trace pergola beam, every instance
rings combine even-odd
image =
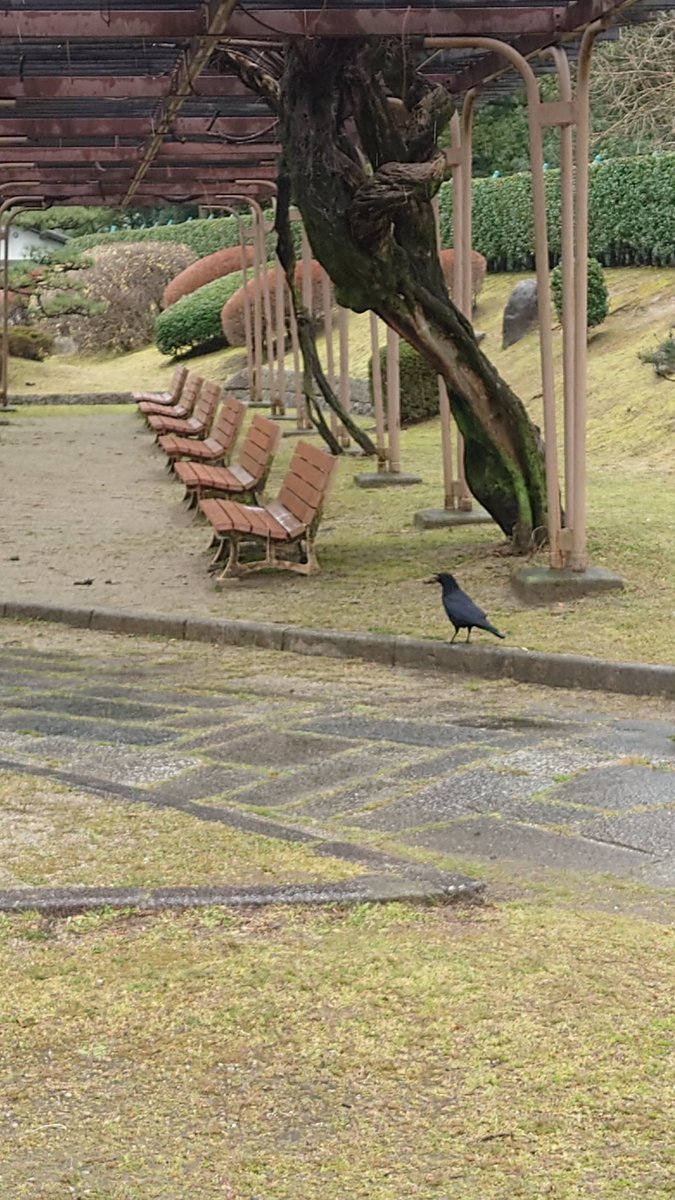
[[[157,125],[149,142],[142,161],[129,187],[125,201],[129,203],[133,198],[152,162],[160,150],[164,137],[171,131],[180,108],[191,93],[195,82],[205,68],[214,49],[213,38],[224,33],[237,0],[209,0],[206,8],[207,26],[203,36],[180,59],[170,87],[170,95],[163,101],[157,117]]]
[[[56,165],[108,164],[125,163],[132,165],[140,161],[141,151],[138,145],[90,145],[83,146],[71,145],[45,146],[0,146],[0,169],[11,170],[7,163],[35,164],[41,167]],[[179,142],[165,141],[155,161],[156,165],[189,165],[195,167],[204,165],[253,164],[267,165],[275,162],[281,147],[274,142],[256,142],[228,145],[225,152],[221,141],[215,139],[207,142],[193,141]]]
[[[24,136],[37,141],[46,138],[62,138],[117,137],[142,139],[151,135],[153,144],[159,133],[153,133],[153,121],[146,117],[82,117],[71,116],[49,118],[13,117],[0,119],[0,130],[5,137]],[[146,169],[161,147],[164,136],[172,133],[175,137],[210,135],[226,139],[229,134],[239,137],[261,134],[276,125],[276,119],[270,112],[244,117],[216,116],[212,117],[175,117],[162,135],[151,158],[144,152],[142,162]]]
[[[30,75],[22,78],[18,76],[0,76],[0,98],[15,99],[133,99],[163,99],[169,95],[170,79],[165,75],[83,75]],[[195,80],[191,95],[198,98],[239,97],[254,98],[253,93],[233,74],[203,75]]]

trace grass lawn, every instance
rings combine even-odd
[[[0,949],[4,962],[0,1050],[5,1068],[0,1174],[3,1194],[15,1200],[255,1200],[467,1200],[554,1200],[666,1199],[672,1196],[674,1103],[672,1094],[675,964],[672,929],[619,915],[559,910],[541,899],[493,908],[393,907],[229,913],[213,910],[150,919],[129,913],[42,920],[34,916],[0,918]]]

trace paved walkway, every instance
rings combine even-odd
[[[147,641],[6,623],[0,624],[0,769],[44,776],[132,803],[146,801],[183,810],[197,821],[217,820],[289,838],[302,832],[335,843],[366,844],[396,856],[434,852],[437,865],[490,862],[515,866],[514,875],[573,870],[665,887],[675,883],[675,722],[672,711],[628,698],[581,700],[572,693],[538,691],[508,684],[468,683],[433,675],[254,651]]]

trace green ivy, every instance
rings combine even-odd
[[[608,315],[609,309],[609,295],[602,267],[596,259],[588,259],[587,264],[587,286],[588,290],[587,319],[587,328],[593,328],[602,323]],[[562,305],[563,299],[562,290],[562,268],[559,263],[551,273],[551,287],[555,309],[559,319],[562,320]]]
[[[225,342],[221,321],[221,313],[225,304],[242,285],[242,272],[235,272],[227,276],[216,279],[177,301],[158,316],[155,325],[156,342],[161,354],[172,355],[188,351],[215,341]]]

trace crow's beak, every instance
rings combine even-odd
[[[436,575],[431,577],[423,581],[424,584],[434,584],[438,582]]]

